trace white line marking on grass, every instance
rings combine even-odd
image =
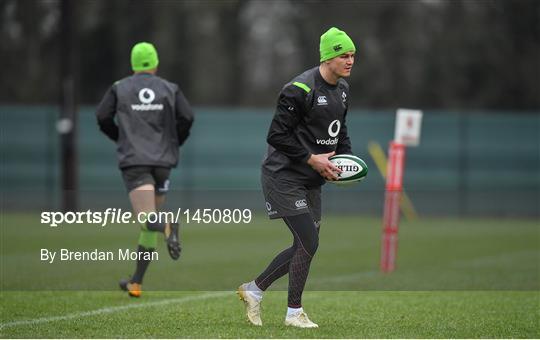
[[[366,278],[370,278],[379,275],[380,273],[379,271],[371,270],[369,271],[364,271],[334,276],[308,278],[308,283],[311,285],[315,285],[314,289],[317,290],[321,284],[329,284],[345,282],[360,282],[361,279]],[[288,290],[288,282],[281,282],[272,286],[276,290]],[[328,290],[333,290],[332,288]]]
[[[101,309],[92,310],[84,312],[78,312],[70,314],[58,316],[23,320],[21,320],[0,324],[0,329],[11,327],[26,325],[32,325],[51,322],[69,320],[119,312],[132,309],[160,306],[175,304],[180,304],[188,302],[223,297],[229,295],[233,296],[231,292],[218,292],[214,293],[209,293],[201,295],[190,296],[179,298],[167,299],[151,302],[117,306],[100,308]]]

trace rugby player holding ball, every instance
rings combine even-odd
[[[326,181],[337,181],[340,171],[328,158],[336,154],[351,154],[351,143],[347,133],[346,118],[348,108],[349,86],[343,78],[349,76],[354,63],[355,45],[346,33],[336,28],[332,27],[320,37],[320,65],[308,70],[296,77],[284,86],[279,95],[277,106],[267,137],[268,151],[262,166],[262,187],[266,202],[267,213],[271,219],[282,218],[293,235],[294,239],[292,246],[279,253],[262,273],[250,282],[242,284],[237,291],[240,298],[244,302],[248,319],[254,325],[262,325],[260,306],[264,292],[275,280],[289,273],[288,300],[288,308],[285,320],[285,325],[303,328],[317,328],[317,324],[311,321],[303,310],[301,298],[308,275],[311,261],[318,247],[321,216],[321,187]]]

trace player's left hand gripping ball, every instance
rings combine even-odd
[[[341,154],[330,157],[329,160],[338,168],[342,170],[342,172],[338,174],[338,180],[328,182],[335,184],[348,184],[357,182],[362,180],[366,177],[368,172],[368,168],[365,162],[357,156],[344,154]]]

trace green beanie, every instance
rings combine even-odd
[[[320,38],[320,62],[322,62],[331,59],[348,52],[355,52],[356,50],[354,44],[350,38],[345,32],[333,27],[326,31]]]
[[[131,54],[131,65],[133,71],[143,71],[153,69],[157,67],[159,63],[158,56],[157,52],[154,46],[150,43],[144,42],[140,42],[135,45],[132,49]]]

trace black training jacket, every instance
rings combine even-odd
[[[187,100],[177,85],[159,77],[148,73],[137,73],[114,83],[105,95],[98,107],[96,113],[98,124],[102,132],[116,142],[118,159],[120,168],[135,166],[152,166],[175,167],[178,162],[179,148],[187,138],[193,121],[193,113]]]
[[[311,154],[328,153],[334,151],[338,154],[351,154],[351,144],[347,133],[346,116],[348,108],[349,87],[345,79],[340,79],[336,85],[331,85],[324,81],[317,66],[301,74],[285,85],[280,93],[275,114],[267,136],[268,150],[262,166],[263,172],[281,178],[310,187],[320,186],[325,183],[324,178],[306,163]]]

